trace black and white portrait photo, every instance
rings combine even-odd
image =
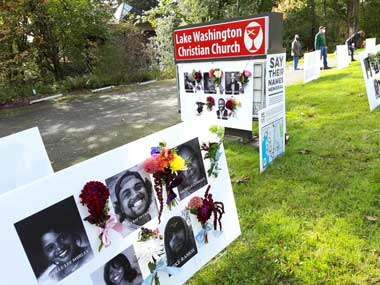
[[[181,267],[193,257],[197,254],[197,249],[189,215],[187,211],[183,211],[183,216],[174,216],[169,219],[165,227],[164,234],[164,241],[165,249],[167,260],[167,265],[170,266]]]
[[[188,162],[186,171],[181,172],[183,179],[181,183],[177,188],[181,200],[198,190],[207,184],[207,178],[203,161],[198,138],[195,138],[185,143],[180,145],[175,148],[178,154],[179,155]]]
[[[229,116],[229,113],[227,109],[226,108],[226,103],[225,99],[221,98],[219,98],[217,104],[218,104],[218,108],[216,112],[217,118],[220,119],[224,120],[228,120]]]
[[[37,280],[39,284],[55,284],[77,270],[94,256],[73,196],[70,197],[18,222],[14,225]]]
[[[206,94],[215,94],[217,93],[216,89],[215,84],[211,78],[210,79],[209,74],[210,73],[206,72],[204,74],[203,72],[203,77],[204,87],[203,87],[205,95]]]
[[[184,80],[185,92],[189,93],[193,93],[194,91],[195,85],[195,81],[192,77],[192,74],[188,72],[184,72]]]
[[[376,99],[380,98],[380,81],[376,79],[375,78],[373,82],[374,86],[375,94]]]
[[[238,95],[241,89],[241,86],[239,80],[240,73],[238,72],[226,72],[225,75],[225,93],[228,94]]]
[[[105,180],[110,192],[110,197],[114,207],[115,212],[118,218],[120,223],[123,223],[123,237],[134,231],[158,215],[157,203],[153,193],[152,184],[150,177],[143,169],[143,164],[139,164],[127,170],[117,174]]]
[[[143,279],[141,272],[135,253],[133,246],[130,246],[125,250],[117,255],[107,262],[100,268],[91,274],[91,278],[94,285],[142,285]]]
[[[364,64],[366,72],[367,79],[371,78],[372,76],[372,71],[370,62],[368,57],[364,59]]]

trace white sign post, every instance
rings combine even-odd
[[[0,164],[0,171],[1,175],[0,182],[0,195],[42,177],[52,174],[53,170],[45,148],[41,137],[38,128],[35,127],[0,139],[0,151],[1,155]]]
[[[311,52],[307,53],[304,54],[304,83],[307,83],[314,80],[319,78],[321,73],[320,69],[321,67],[320,59],[321,57],[321,50]]]
[[[363,75],[366,87],[367,94],[370,110],[371,112],[380,105],[380,44],[371,50],[367,50],[360,54],[360,57]]]
[[[285,115],[283,103],[282,103],[266,108],[259,111],[259,141],[260,163],[260,171],[263,172],[272,162],[272,161],[285,152]]]
[[[346,45],[338,45],[337,47],[336,45],[337,61],[337,67],[338,69],[342,69],[348,67],[350,63],[350,57],[348,53],[348,46]]]

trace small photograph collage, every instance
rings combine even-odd
[[[15,229],[37,280],[38,284],[56,284],[78,270],[95,256],[96,249],[92,249],[74,198],[71,196],[14,224]],[[111,203],[118,221],[123,225],[121,233],[124,238],[137,230],[159,215],[159,204],[153,187],[154,179],[143,169],[143,163],[131,167],[104,180],[109,190]],[[164,252],[166,256],[167,266],[181,267],[198,253],[197,241],[186,204],[182,209],[176,209],[177,214],[166,218],[166,222],[161,224]],[[130,246],[110,259],[100,268],[95,269],[90,277],[94,285],[107,284],[143,284],[144,277],[138,259],[134,244]],[[176,153],[188,162],[186,170],[181,172],[181,182],[175,189],[179,202],[207,185],[208,179],[198,137],[175,147]]]
[[[244,93],[244,87],[245,83],[242,80],[241,72],[237,71],[228,71],[224,72],[219,69],[215,69],[207,72],[198,71],[184,72],[184,88],[186,93],[195,93],[229,95],[238,95]]]
[[[373,84],[375,92],[375,95],[376,99],[380,99],[380,51],[376,52],[378,53],[373,53],[369,54],[367,58],[364,59],[364,64],[366,72],[367,79],[371,79],[371,78],[375,77],[373,80]]]
[[[184,72],[183,76],[184,80],[184,89],[187,94],[195,93],[205,98],[197,98],[195,109],[195,115],[202,115],[204,111],[213,112],[218,120],[227,120],[237,117],[237,111],[241,104],[239,99],[240,95],[244,94],[245,88],[253,73],[248,70],[238,71],[222,71],[219,67],[206,72],[198,71]]]

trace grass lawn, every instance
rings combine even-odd
[[[341,71],[333,70],[325,72],[321,78],[306,85],[297,84],[287,88],[287,128],[291,138],[285,155],[275,161],[264,174],[259,175],[259,156],[257,151],[237,143],[226,143],[226,151],[232,179],[248,175],[250,182],[233,186],[242,230],[242,235],[222,253],[191,279],[187,283],[192,285],[249,284],[266,284],[270,285],[285,284],[380,284],[380,111],[370,113],[359,63],[355,62],[348,68]]]

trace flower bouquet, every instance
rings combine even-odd
[[[210,166],[208,170],[207,171],[209,177],[213,176],[216,178],[218,175],[220,169],[218,165],[219,159],[221,154],[220,149],[221,143],[223,142],[210,142],[206,143],[201,144],[201,150],[205,151],[206,153],[204,157],[204,159],[209,159],[210,161]]]
[[[249,77],[253,76],[252,75],[252,73],[248,70],[242,70],[244,71],[240,73],[239,81],[241,82],[243,86],[247,84],[249,81]]]
[[[230,110],[232,115],[234,116],[235,115],[235,111],[236,111],[238,107],[241,107],[241,103],[236,100],[236,99],[232,97],[230,98],[226,101],[226,106],[225,104],[226,109]]]
[[[122,225],[117,220],[115,215],[109,214],[109,209],[108,202],[110,194],[108,189],[103,183],[96,181],[92,181],[87,183],[86,183],[79,196],[80,198],[80,203],[87,206],[90,215],[84,219],[90,223],[99,227],[100,229],[99,233],[100,245],[98,249],[100,251],[103,246],[107,247],[112,243],[109,239],[109,230],[113,229],[121,234],[122,229]]]
[[[219,68],[214,68],[216,69],[211,69],[209,72],[209,77],[212,79],[216,86],[220,86],[222,79],[223,75],[223,71]]]
[[[176,198],[177,196],[173,190],[176,187],[181,184],[183,179],[179,172],[187,170],[186,161],[176,153],[175,149],[170,149],[166,147],[166,143],[160,142],[159,147],[151,147],[151,156],[143,162],[143,167],[146,172],[152,174],[154,179],[154,186],[160,205],[159,214],[158,218],[160,223],[163,210],[163,194],[166,193],[166,203],[169,208],[176,205]]]
[[[180,269],[175,267],[171,267],[166,265],[166,259],[164,253],[163,238],[158,229],[153,230],[146,228],[142,227],[138,235],[138,242],[144,244],[140,246],[141,245],[136,244],[136,252],[140,261],[148,266],[150,273],[147,277],[142,284],[145,285],[152,285],[153,283],[156,285],[160,285],[160,282],[158,274],[160,272],[165,272],[170,275],[174,275],[178,273]]]
[[[213,106],[215,106],[215,100],[212,96],[208,96],[206,100],[207,109],[210,111],[212,111]]]
[[[208,222],[212,215],[214,215],[213,225],[213,229],[217,231],[217,227],[219,224],[219,229],[222,230],[222,225],[221,220],[224,213],[225,215],[224,204],[221,202],[213,201],[212,194],[209,193],[211,186],[209,185],[205,193],[203,198],[198,196],[193,197],[189,202],[187,207],[191,214],[196,215],[197,219],[202,225],[202,229],[196,236],[196,238],[200,244],[208,243],[208,232],[212,230],[212,226]]]
[[[193,70],[192,75],[197,84],[196,85],[196,90],[200,90],[202,89],[201,82],[201,81],[203,77],[201,71],[197,71]]]

